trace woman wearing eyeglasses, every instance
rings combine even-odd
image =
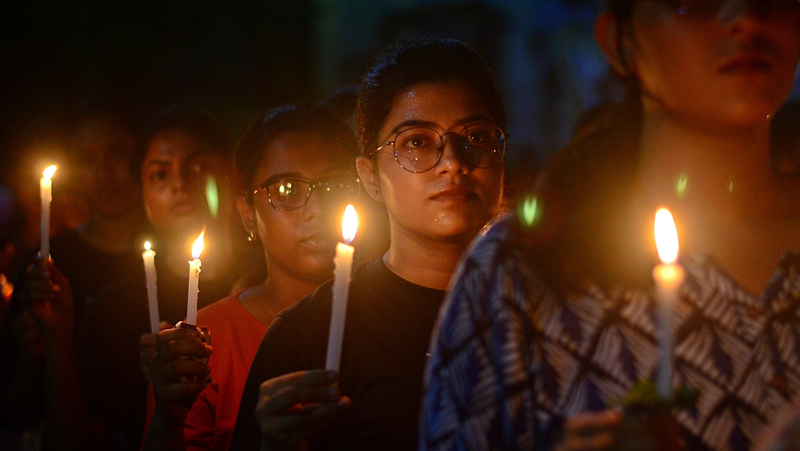
[[[770,142],[771,116],[790,93],[800,53],[800,4],[795,0],[609,0],[594,29],[599,45],[628,89],[627,103],[601,110],[547,168],[530,197],[520,200],[518,214],[503,220],[477,243],[459,268],[432,342],[421,421],[420,450],[493,449],[644,449],[747,450],[781,406],[800,392],[800,367],[797,359],[800,342],[800,257],[800,179],[772,170]],[[672,412],[672,419],[634,430],[632,418],[620,415],[623,398],[639,379],[655,378],[660,357],[658,331],[674,330],[674,369],[666,387],[688,386],[699,390],[699,397],[692,407]],[[659,319],[652,272],[658,262],[653,231],[655,211],[666,205],[676,218],[684,278],[677,302],[669,306],[669,330]],[[671,409],[655,403],[649,392],[635,400],[652,414],[669,414]]]
[[[324,371],[331,311],[331,283],[279,314],[267,332],[255,357],[242,399],[231,449],[338,449],[413,450],[416,446],[421,380],[430,333],[452,272],[469,243],[498,212],[502,194],[505,112],[491,73],[474,50],[457,41],[431,39],[396,45],[380,55],[361,83],[356,121],[362,155],[356,161],[365,192],[387,207],[391,236],[389,249],[382,257],[355,269],[350,287],[340,371]]]
[[[262,245],[267,265],[267,277],[260,284],[199,310],[197,322],[210,330],[214,354],[205,364],[202,359],[211,355],[212,347],[202,343],[192,329],[167,329],[157,335],[157,352],[149,364],[155,403],[151,410],[144,442],[144,449],[228,449],[247,372],[264,333],[279,311],[307,295],[329,278],[333,270],[333,251],[337,238],[337,223],[347,203],[354,201],[360,187],[353,165],[357,147],[354,135],[347,124],[320,106],[290,106],[269,111],[254,124],[240,142],[235,159],[235,168],[242,194],[236,201],[245,229]]]

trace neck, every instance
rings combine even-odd
[[[79,231],[81,238],[92,246],[103,251],[114,253],[126,252],[133,249],[133,242],[139,229],[140,219],[138,214],[131,214],[118,217],[110,218],[97,215],[91,215],[89,223]]]
[[[307,280],[293,276],[273,266],[266,280],[260,284],[249,289],[239,296],[240,303],[260,322],[268,326],[279,312],[313,292],[324,280]]]
[[[698,128],[672,120],[664,115],[646,114],[643,123],[639,180],[650,197],[677,208],[678,201],[686,208],[704,209],[710,212],[721,212],[744,216],[764,214],[764,201],[776,187],[776,177],[770,167],[769,123],[765,122],[756,126],[725,130],[711,130]]]
[[[405,280],[424,287],[445,290],[459,261],[475,234],[467,237],[460,237],[452,241],[432,240],[421,239],[408,233],[398,232],[396,227],[392,227],[390,246],[383,258],[387,268]]]

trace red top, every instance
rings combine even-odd
[[[184,424],[184,435],[187,450],[227,450],[230,445],[242,394],[251,364],[267,327],[250,314],[240,303],[236,294],[210,305],[198,311],[198,325],[206,326],[211,334],[211,344],[213,351],[208,364],[211,370],[211,381],[198,396]],[[153,412],[154,400],[151,386],[148,395],[148,411],[146,425],[150,424]]]

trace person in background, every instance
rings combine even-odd
[[[458,41],[446,39],[424,39],[395,45],[379,56],[365,77],[359,93],[356,127],[362,154],[356,159],[359,176],[368,195],[387,206],[390,229],[390,247],[384,255],[355,269],[350,287],[340,372],[324,370],[331,312],[332,281],[327,282],[312,294],[278,314],[267,331],[255,357],[242,396],[231,449],[352,449],[409,450],[415,448],[422,372],[431,329],[454,267],[469,243],[498,212],[502,195],[505,111],[491,72],[473,49]]]
[[[99,441],[112,449],[139,449],[144,428],[148,373],[143,373],[140,364],[140,338],[151,332],[144,270],[141,254],[145,240],[150,240],[155,251],[159,316],[164,328],[186,317],[189,264],[192,244],[205,228],[205,246],[203,251],[198,303],[201,308],[229,295],[234,283],[250,264],[251,255],[234,255],[232,250],[231,217],[233,201],[230,177],[232,145],[223,127],[207,113],[197,107],[180,107],[168,110],[155,117],[144,129],[129,167],[140,184],[143,202],[151,226],[149,234],[140,236],[136,246],[136,267],[125,281],[106,291],[103,296],[92,303],[78,332],[78,367],[81,385],[86,398],[88,414],[97,425]],[[238,239],[245,241],[242,232]],[[154,341],[149,352],[154,352]]]
[[[261,244],[266,261],[267,277],[258,284],[198,311],[198,324],[207,327],[211,334],[213,353],[207,364],[184,357],[206,357],[211,349],[185,329],[167,329],[158,334],[158,350],[150,364],[155,403],[148,417],[148,428],[143,448],[147,450],[182,449],[228,449],[249,367],[265,332],[277,313],[310,293],[331,276],[333,269],[333,249],[340,233],[341,217],[347,203],[358,203],[359,181],[356,175],[354,161],[357,151],[355,136],[347,124],[325,108],[310,105],[283,107],[271,110],[257,120],[241,140],[236,154],[235,165],[240,195],[236,201],[245,229]]]
[[[434,332],[426,374],[419,446],[424,451],[463,449],[611,449],[629,440],[632,432],[620,411],[620,401],[637,381],[654,377],[659,360],[657,304],[651,272],[657,263],[652,221],[659,206],[668,206],[676,219],[684,277],[677,304],[669,306],[675,338],[671,384],[699,389],[699,398],[690,409],[676,411],[667,424],[675,426],[687,450],[749,450],[764,425],[800,391],[800,368],[797,364],[800,250],[800,179],[771,168],[771,117],[790,93],[800,53],[800,4],[795,0],[746,0],[702,1],[610,0],[596,23],[596,40],[628,90],[628,102],[603,109],[548,166],[529,196],[520,199],[518,213],[504,219],[476,243],[460,266]],[[656,449],[657,434],[639,436],[648,449]]]
[[[59,333],[69,331],[74,334],[89,305],[106,290],[127,278],[141,266],[134,244],[135,238],[141,231],[144,219],[140,191],[128,170],[136,142],[137,118],[125,104],[96,100],[80,105],[71,121],[68,144],[70,158],[60,164],[60,184],[84,201],[89,208],[88,222],[76,230],[67,230],[52,238],[50,256],[59,269],[59,280],[69,280],[70,294],[68,298],[58,297],[69,304],[71,326],[59,326]],[[9,364],[11,381],[3,387],[2,410],[13,423],[31,425],[45,418],[45,437],[56,440],[65,429],[60,426],[70,421],[66,411],[55,414],[48,408],[53,404],[55,371],[65,371],[74,366],[75,338],[52,340],[54,330],[42,316],[35,315],[33,303],[25,297],[29,290],[23,285],[17,285],[9,316],[9,328],[16,342]],[[41,279],[47,279],[48,263],[46,259],[35,262],[43,272]]]

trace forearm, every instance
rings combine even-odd
[[[77,373],[74,337],[74,332],[70,330],[62,333],[45,333],[45,403],[46,441],[51,448],[68,450],[77,449],[90,450],[95,449],[96,445],[82,396]]]
[[[185,450],[184,427],[183,421],[175,418],[175,415],[169,413],[169,408],[162,407],[157,404],[154,410],[150,423],[147,428],[143,448],[144,451],[181,451]]]
[[[44,383],[44,369],[42,359],[34,357],[25,352],[16,366],[7,387],[3,387],[3,397],[0,403],[5,420],[14,427],[31,427],[41,420],[43,401],[40,394]]]
[[[265,437],[262,437],[261,444],[261,451],[308,451],[308,443],[304,440],[294,445],[290,444],[282,443],[269,439]]]

